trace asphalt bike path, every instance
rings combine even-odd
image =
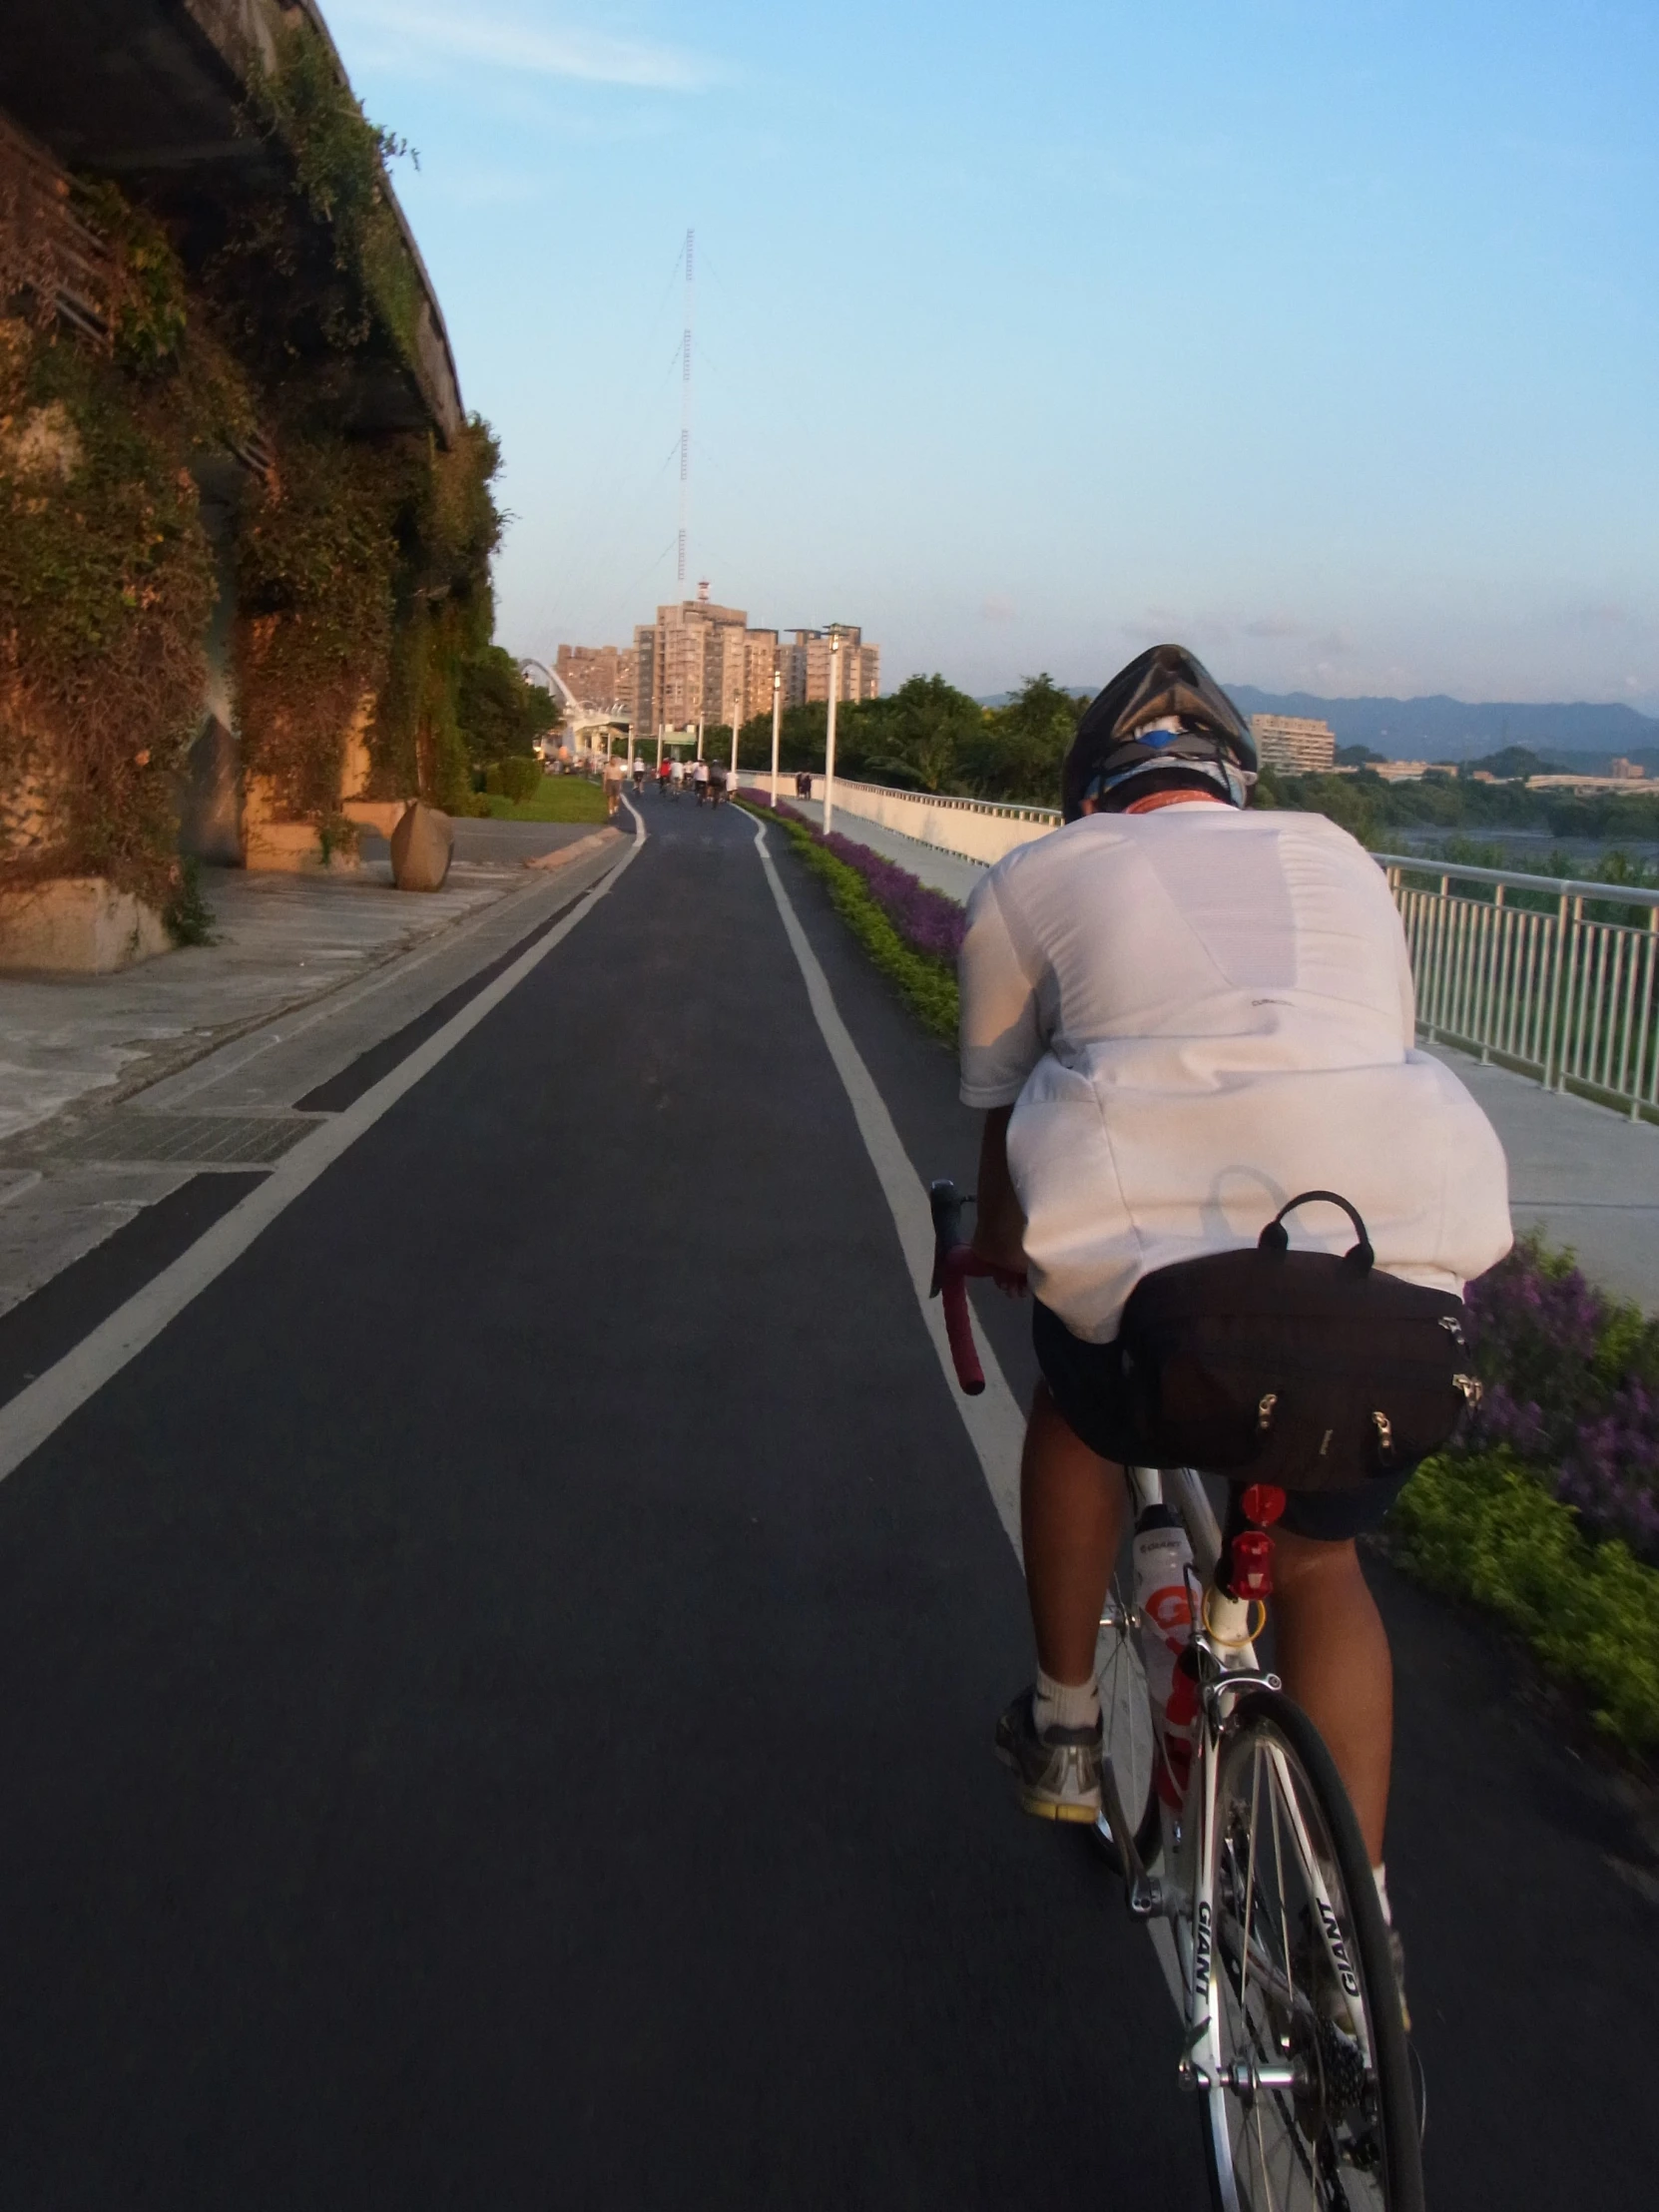
[[[764,2206],[1202,2202],[1196,2120],[1174,2087],[1174,2021],[1152,1951],[1077,1839],[1019,1818],[988,1752],[991,1719],[1029,1669],[1017,1567],[917,1310],[892,1225],[741,815],[646,801],[651,841],[568,936],[0,1486],[0,1890],[8,1932],[0,2032],[0,2163],[8,2206],[720,2204]]]

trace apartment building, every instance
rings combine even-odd
[[[782,674],[785,705],[829,699],[830,631],[796,631],[792,643],[782,644],[778,630],[751,627],[746,610],[712,603],[704,585],[697,599],[659,606],[655,623],[636,626],[634,647],[636,727],[640,732],[730,724],[735,711],[742,722],[771,713],[774,672]],[[864,645],[858,628],[840,625],[838,696],[843,701],[875,698],[879,691],[879,648]]]
[[[1329,772],[1334,765],[1336,746],[1335,733],[1326,721],[1258,713],[1250,718],[1262,766],[1295,775]]]
[[[556,655],[555,672],[584,709],[620,717],[632,715],[635,695],[636,653],[630,648],[559,645]]]
[[[792,643],[779,648],[779,666],[784,678],[783,690],[786,707],[827,700],[830,695],[831,634],[839,637],[837,696],[840,701],[860,701],[879,697],[879,647],[863,644],[859,626],[836,625],[825,630],[796,630]]]

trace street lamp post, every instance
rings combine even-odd
[[[773,809],[777,809],[779,802],[779,768],[781,721],[782,676],[780,671],[775,670],[773,678],[773,709],[771,777],[771,794]]]
[[[742,709],[741,698],[734,697],[731,710],[731,741],[730,794],[735,797],[738,781],[740,720]]]
[[[829,835],[832,828],[836,722],[838,679],[838,658],[840,643],[839,631],[832,631],[830,642],[830,662],[825,782],[823,823],[825,836]]]

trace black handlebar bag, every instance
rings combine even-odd
[[[1289,1201],[1252,1247],[1177,1264],[1143,1278],[1126,1304],[1117,1341],[1124,1403],[1148,1466],[1188,1465],[1301,1491],[1357,1487],[1371,1477],[1398,1475],[1444,1444],[1481,1391],[1466,1347],[1464,1306],[1458,1298],[1380,1273],[1364,1223],[1354,1206],[1333,1192],[1314,1191]],[[1340,1206],[1355,1225],[1358,1241],[1346,1255],[1291,1252],[1284,1216],[1317,1199]]]

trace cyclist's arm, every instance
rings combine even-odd
[[[1006,1142],[1011,1106],[1002,1106],[987,1111],[982,1128],[973,1245],[982,1258],[1011,1273],[1023,1272],[1025,1265],[1023,1242],[1025,1218],[1009,1172]]]

